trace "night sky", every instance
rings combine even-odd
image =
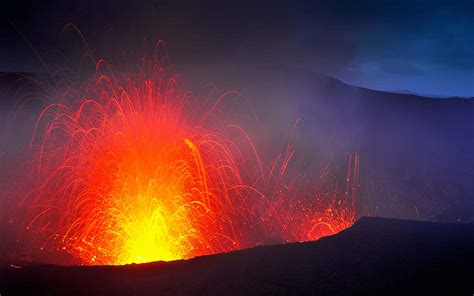
[[[3,3],[0,30],[0,71],[43,71],[34,51],[51,63],[48,58],[53,54],[49,50],[56,49],[68,56],[78,43],[71,42],[67,34],[61,35],[62,28],[69,22],[77,25],[98,57],[110,58],[122,52],[140,50],[145,37],[152,41],[163,39],[166,43],[174,64],[184,67],[199,67],[217,69],[230,69],[271,64],[284,64],[301,67],[336,77],[350,84],[388,91],[400,91],[443,96],[474,96],[474,71],[474,35],[470,32],[474,25],[474,1],[415,1],[411,0],[383,1],[379,0],[361,1],[129,1],[120,0],[110,1],[28,1],[20,0]]]

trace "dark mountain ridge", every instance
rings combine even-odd
[[[249,101],[260,120],[258,126],[244,115],[248,110],[239,110],[243,118],[250,122],[246,128],[258,135],[262,143],[270,143],[268,149],[274,149],[290,132],[295,120],[301,119],[294,135],[294,141],[303,152],[307,163],[316,168],[330,160],[340,167],[346,167],[349,154],[359,152],[361,156],[361,214],[416,219],[432,219],[473,191],[474,163],[474,100],[463,98],[440,99],[423,97],[416,95],[384,92],[348,85],[334,78],[307,70],[281,65],[267,67],[257,67],[251,70],[230,72],[218,75],[204,74],[196,77],[207,77],[222,89],[236,89]]]

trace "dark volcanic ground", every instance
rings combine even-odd
[[[151,263],[142,265],[81,267],[47,266],[33,266],[18,268],[5,267],[0,269],[0,295],[71,295],[75,294],[86,295],[185,295],[189,294],[206,295],[308,294],[329,295],[472,295],[474,291],[474,224],[431,223],[377,218],[361,218],[353,227],[339,234],[313,242],[259,247],[225,254],[206,256],[184,261]]]

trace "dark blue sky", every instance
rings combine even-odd
[[[391,5],[383,5],[388,1],[378,1],[365,12],[352,14],[355,23],[364,25],[354,29],[348,38],[356,45],[354,57],[349,66],[342,70],[339,76],[352,83],[387,90],[408,90],[430,94],[472,96],[474,92],[474,36],[471,31],[474,26],[474,2],[453,1],[449,2],[431,1],[405,1],[407,4]]]
[[[174,63],[219,69],[258,66],[262,64],[288,64],[311,69],[337,77],[348,83],[387,91],[407,91],[433,95],[462,96],[474,96],[474,37],[470,30],[474,27],[474,1],[409,1],[405,0],[391,1],[378,0],[364,1],[232,1],[137,1],[133,4],[123,0],[109,1],[48,1],[48,4],[19,0],[3,11],[3,23],[0,29],[0,71],[32,71],[40,68],[34,53],[20,35],[20,31],[42,56],[49,49],[58,49],[67,53],[68,39],[60,40],[61,29],[70,21],[78,26],[98,55],[106,57],[122,51],[132,51],[141,46],[143,35],[153,39],[165,39]]]

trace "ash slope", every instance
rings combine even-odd
[[[256,67],[248,70],[228,74],[217,71],[208,79],[225,90],[239,90],[255,110],[259,123],[254,123],[244,106],[241,111],[232,108],[233,113],[242,116],[238,121],[251,135],[256,135],[255,141],[263,155],[276,155],[286,146],[284,139],[281,148],[277,145],[290,133],[296,119],[301,119],[293,134],[296,148],[302,150],[306,164],[316,172],[323,169],[320,164],[330,163],[332,168],[346,168],[349,153],[359,152],[361,157],[360,179],[361,187],[358,214],[395,218],[433,220],[449,208],[463,202],[474,190],[474,152],[474,99],[452,98],[441,99],[372,90],[349,85],[331,77],[303,69],[282,65]],[[189,77],[209,77],[198,73]],[[337,176],[345,176],[344,169]]]
[[[103,294],[150,295],[202,294],[209,295],[305,294],[332,295],[406,294],[415,295],[471,295],[474,291],[474,224],[433,223],[377,218],[361,218],[353,227],[336,235],[313,242],[268,246],[174,262],[159,262],[141,265],[88,267],[30,266],[19,269],[7,268],[0,269],[0,292],[4,295],[28,294],[43,295]]]

